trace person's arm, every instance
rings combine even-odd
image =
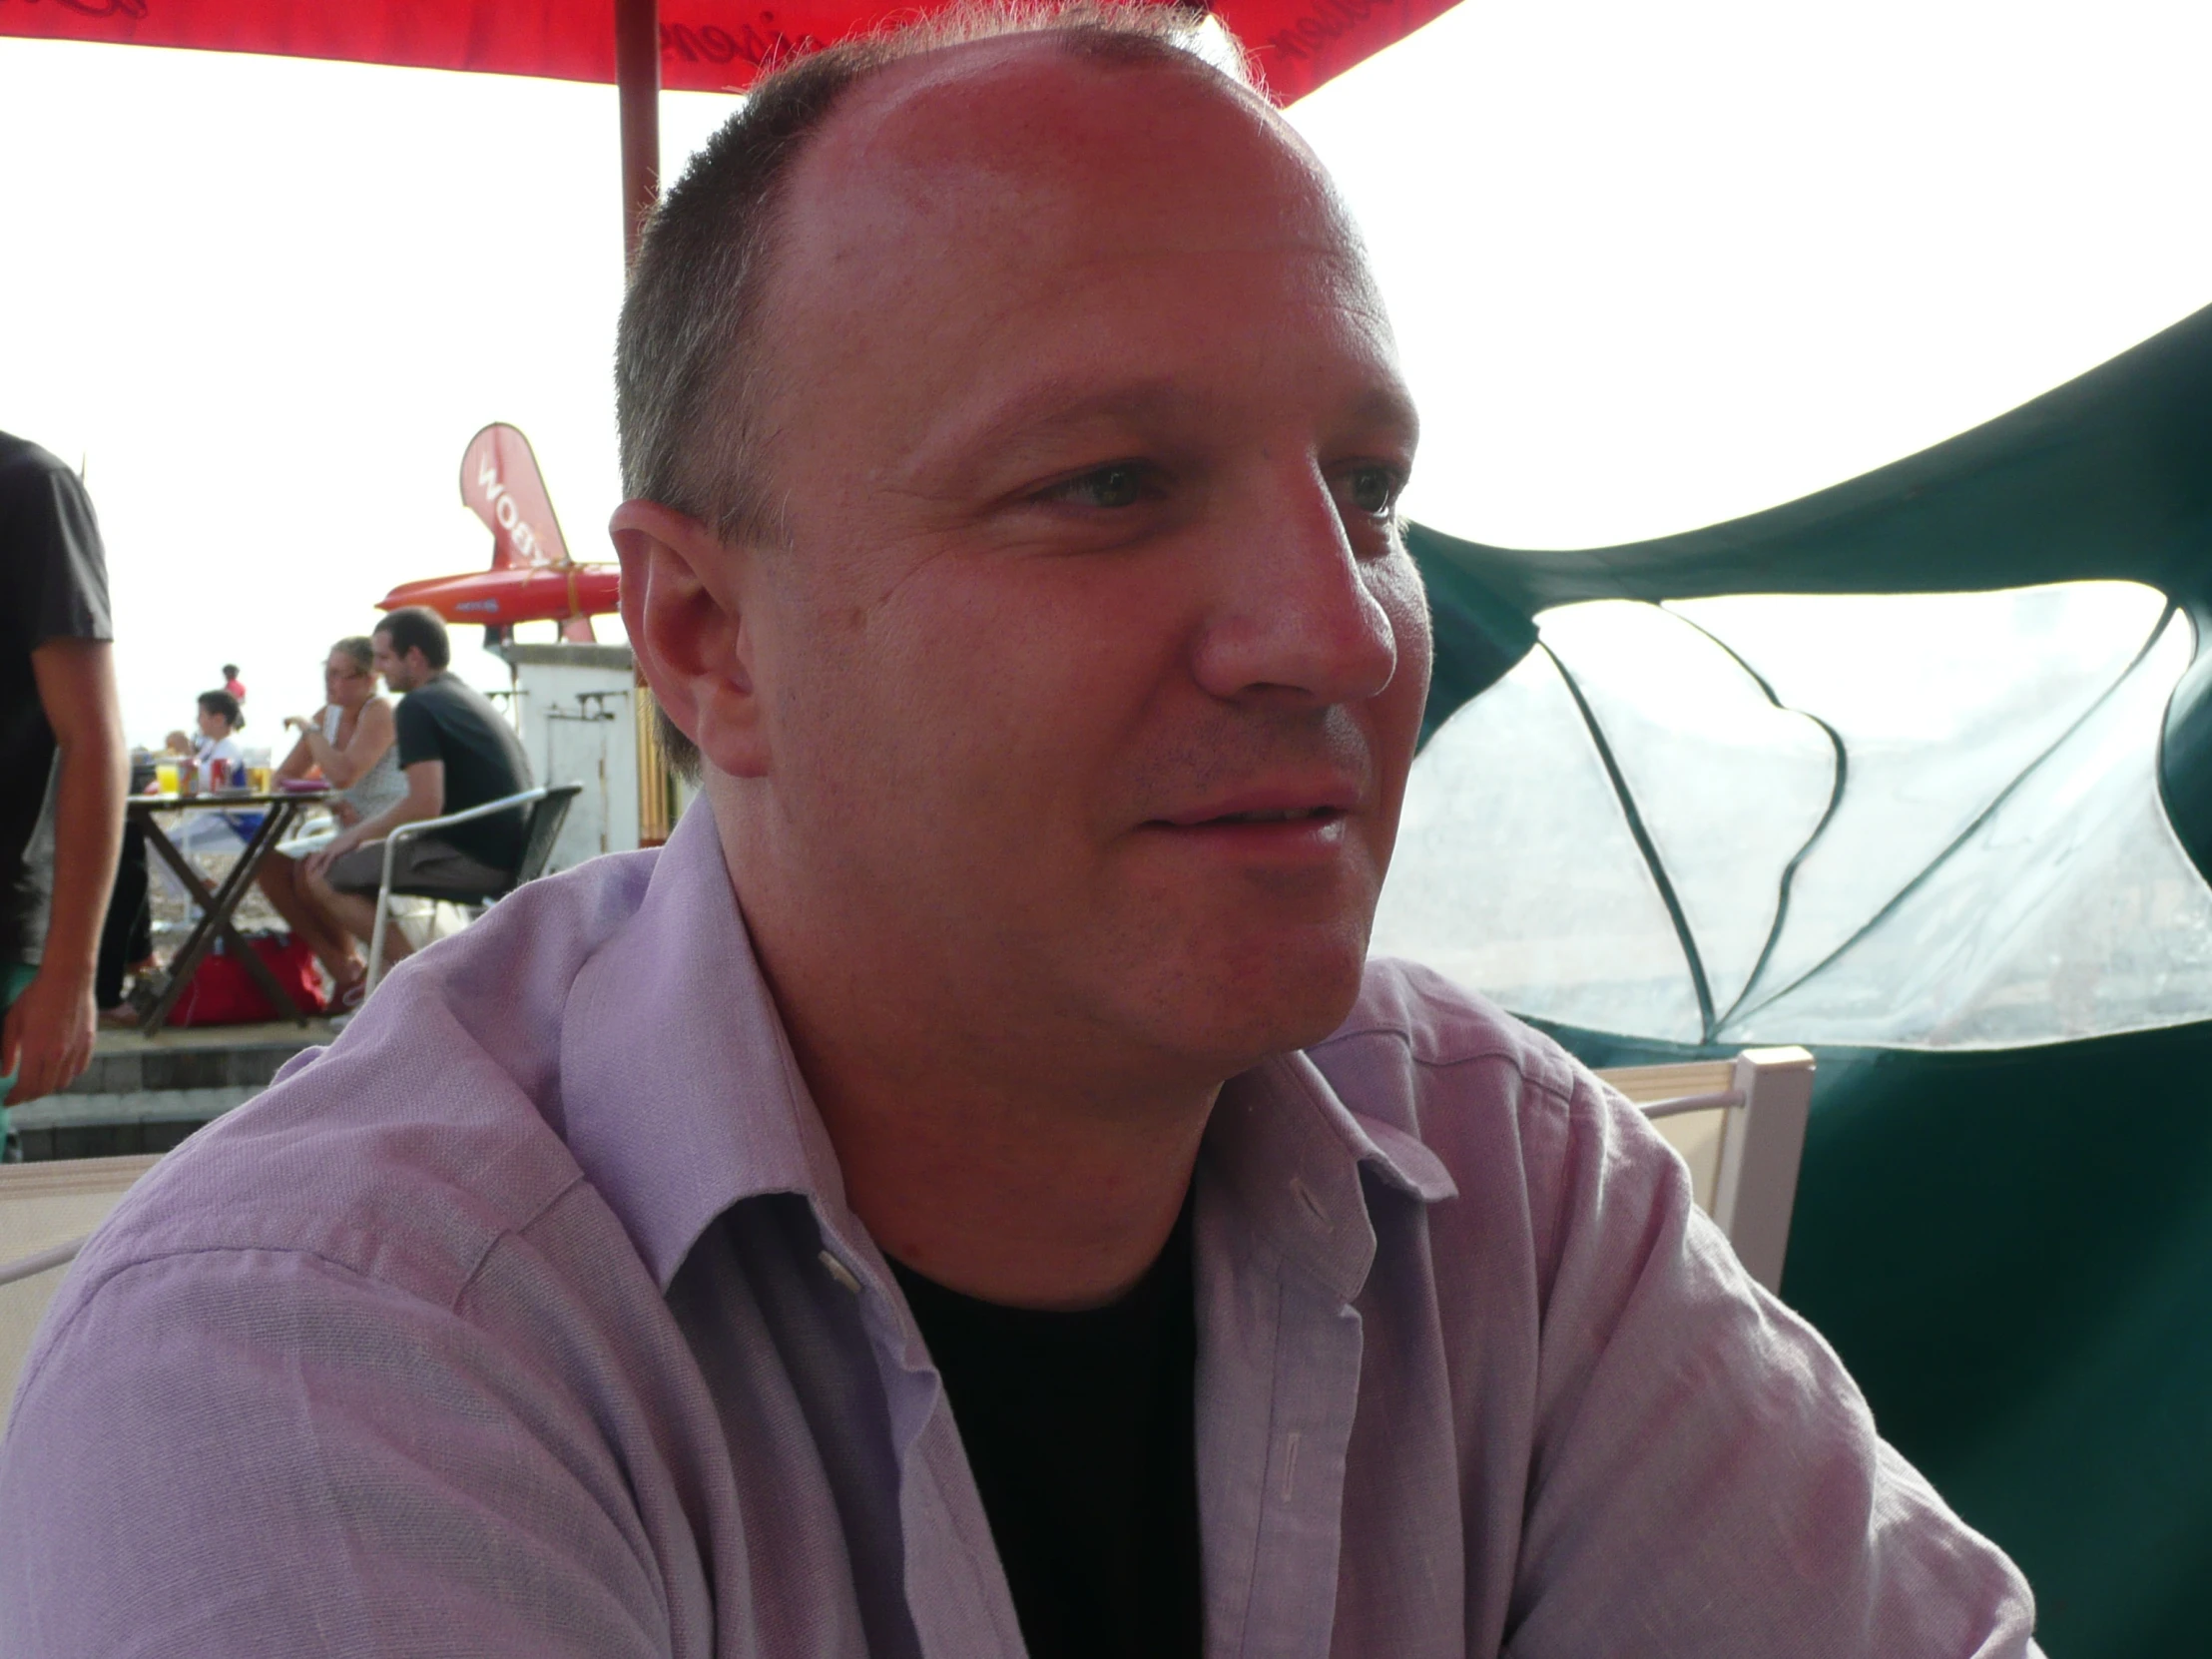
[[[350,770],[343,751],[334,746],[321,731],[317,722],[296,721],[300,732],[300,745],[325,782],[335,789],[347,788],[356,780]],[[295,717],[287,717],[287,723],[295,723]]]
[[[100,936],[119,856],[129,766],[109,642],[58,637],[34,649],[31,660],[42,706],[57,741],[60,771],[56,800],[54,884],[48,932],[38,973],[0,1022],[0,1075],[18,1071],[6,1105],[25,1103],[67,1087],[88,1066],[97,1029],[94,982]]]
[[[379,698],[365,705],[356,721],[353,737],[342,748],[331,743],[316,726],[302,725],[301,740],[332,789],[348,789],[373,768],[395,739],[395,728],[389,704]]]
[[[353,735],[344,747],[332,756],[346,776],[340,785],[326,764],[325,773],[337,787],[349,787],[370,772],[395,742],[395,725],[390,705],[380,697],[365,705],[356,720]]]
[[[286,717],[285,726],[298,726],[301,735],[274,774],[276,782],[304,778],[316,763],[308,740],[310,732],[319,737],[318,727],[320,712],[311,720],[301,721],[294,717]]]
[[[444,810],[444,766],[442,760],[423,760],[402,769],[408,792],[401,800],[377,816],[347,829],[307,860],[308,874],[320,874],[332,860],[357,847],[380,840],[400,826],[440,816]]]

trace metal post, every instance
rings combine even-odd
[[[663,845],[670,836],[673,817],[673,783],[668,762],[659,737],[655,695],[641,674],[636,674],[633,698],[638,786],[639,846],[644,847]]]
[[[645,223],[657,201],[659,154],[658,111],[660,56],[658,0],[616,0],[617,65],[623,157],[624,228],[626,268],[634,266]],[[669,833],[669,779],[654,728],[651,693],[641,675],[636,676],[635,716],[637,721],[640,845],[659,845]]]
[[[634,263],[643,228],[657,200],[659,157],[658,102],[660,87],[660,36],[657,0],[616,0],[616,65],[620,104],[623,187],[625,267]]]

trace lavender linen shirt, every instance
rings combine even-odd
[[[82,1255],[46,1317],[0,1450],[0,1652],[49,1659],[145,1655],[890,1656],[1019,1656],[1017,1622],[942,1388],[883,1259],[844,1202],[838,1169],[751,954],[709,818],[695,810],[663,852],[608,857],[529,887],[398,970],[340,1039],[157,1167]],[[1197,1172],[1197,1436],[1210,1656],[1989,1656],[2030,1654],[2031,1600],[2018,1574],[1877,1437],[1865,1403],[1820,1337],[1751,1283],[1693,1204],[1685,1169],[1636,1114],[1546,1041],[1418,968],[1379,963],[1342,1031],[1226,1086]]]

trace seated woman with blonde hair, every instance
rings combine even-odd
[[[299,740],[276,772],[277,782],[303,778],[316,771],[336,793],[329,804],[342,829],[377,816],[406,795],[406,783],[398,767],[392,704],[379,694],[370,639],[355,636],[339,640],[331,649],[324,667],[326,704],[312,717],[287,717],[282,724],[299,729]],[[358,1005],[366,969],[351,935],[317,902],[301,872],[299,858],[313,847],[311,837],[287,842],[266,859],[257,877],[263,890],[295,935],[305,940],[333,982],[332,1004],[345,1010]]]

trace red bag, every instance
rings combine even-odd
[[[276,1010],[237,956],[228,952],[220,936],[196,969],[165,1023],[172,1027],[257,1023],[291,1017],[288,1012]],[[288,933],[258,932],[245,935],[247,942],[305,1013],[321,1013],[326,1005],[312,952],[303,941]]]

